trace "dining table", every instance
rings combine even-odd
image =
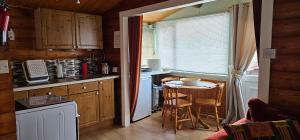
[[[177,80],[175,81],[170,81],[165,83],[164,85],[175,88],[177,88],[179,92],[187,95],[188,101],[189,99],[192,103],[192,110],[194,118],[195,118],[196,110],[197,110],[197,106],[195,106],[195,99],[201,96],[201,98],[213,98],[213,97],[215,94],[217,89],[216,88],[217,84],[209,81],[199,81],[191,83],[191,82],[186,83],[183,81]],[[209,125],[199,118],[200,119],[196,121],[196,123],[199,122],[205,129],[209,129]]]

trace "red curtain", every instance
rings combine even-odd
[[[258,58],[259,58],[260,41],[260,37],[261,23],[261,16],[262,4],[262,0],[253,0],[253,6],[254,22],[255,30],[256,42],[256,46]]]
[[[129,45],[130,65],[130,84],[129,82],[130,90],[130,100],[131,98],[130,105],[130,114],[132,119],[135,110],[138,97],[140,80],[141,59],[142,43],[142,37],[143,21],[143,17],[141,16],[137,16],[135,17],[130,17],[128,20],[128,25],[129,41]]]

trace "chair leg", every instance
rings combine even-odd
[[[219,124],[219,119],[217,105],[215,108],[215,114],[216,120],[217,130],[218,132],[220,127]]]
[[[191,120],[193,128],[196,128],[195,123],[193,119],[192,112],[191,111],[191,107],[189,106],[188,108],[189,116]]]
[[[164,128],[165,123],[167,115],[167,108],[165,106],[162,112],[162,120],[163,118],[162,123],[162,128]]]
[[[178,118],[178,110],[179,109],[175,108],[175,116],[174,127],[174,131],[176,135],[177,132]]]
[[[196,118],[196,122],[195,120],[196,127],[198,123],[199,122],[201,110],[201,106],[199,105],[197,109]]]
[[[199,104],[197,113],[197,117],[196,120],[197,118],[196,123],[200,123],[205,129],[209,129],[209,126],[201,120],[200,116],[201,112],[201,104],[200,106]]]
[[[164,104],[162,108],[162,112],[161,116],[163,117],[165,108]]]

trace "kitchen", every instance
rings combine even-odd
[[[117,105],[118,96],[119,67],[111,59],[110,54],[105,52],[103,44],[102,17],[90,8],[86,8],[82,11],[75,12],[70,10],[75,7],[79,8],[83,6],[73,2],[64,3],[72,7],[57,10],[52,6],[57,3],[34,3],[18,3],[10,1],[8,4],[9,8],[8,12],[10,17],[8,28],[10,32],[6,42],[0,48],[1,53],[0,57],[6,71],[1,71],[1,94],[6,95],[1,98],[1,118],[5,119],[5,123],[10,128],[1,131],[1,135],[5,133],[6,138],[10,137],[22,140],[35,139],[53,139],[54,135],[58,139],[73,140],[78,138],[80,132],[91,127],[108,127],[118,124],[119,113]],[[34,131],[42,127],[42,122],[44,122],[44,131]],[[48,4],[53,5],[48,8],[38,8],[41,7],[47,7]],[[100,9],[105,9],[113,5],[108,5]],[[65,121],[65,125],[60,125],[61,121]],[[36,126],[31,122],[37,122]],[[13,134],[16,130],[17,135]]]

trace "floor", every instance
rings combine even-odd
[[[184,127],[175,134],[172,128],[171,120],[165,128],[161,128],[161,113],[159,112],[153,114],[149,117],[137,122],[133,123],[129,127],[125,128],[119,127],[114,127],[107,129],[98,129],[86,132],[80,135],[80,140],[201,140],[207,137],[216,131],[216,128],[213,123],[212,118],[205,121],[212,127],[209,129],[205,129],[201,127],[196,129],[192,129],[191,125],[188,123],[184,124]]]

